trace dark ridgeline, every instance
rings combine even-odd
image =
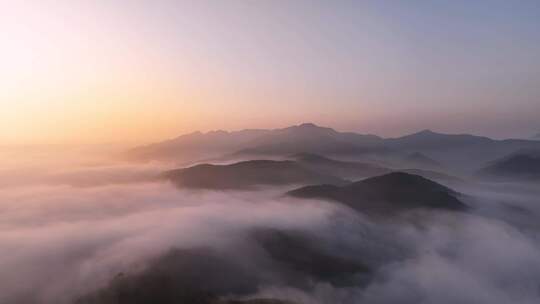
[[[146,160],[189,160],[210,157],[215,157],[225,153],[229,153],[236,150],[241,146],[269,132],[268,130],[244,130],[235,132],[217,131],[213,131],[205,133],[199,132],[195,132],[179,136],[173,139],[134,148],[126,152],[125,155],[128,159],[148,161]]]
[[[291,157],[301,164],[316,171],[347,179],[356,179],[380,175],[391,172],[393,170],[381,166],[363,162],[345,161],[336,160],[313,153],[297,153]]]
[[[398,171],[417,175],[443,183],[456,184],[464,182],[460,178],[436,171],[421,169],[394,169],[366,162],[348,161],[337,160],[312,153],[300,153],[292,156],[291,158],[294,159],[301,164],[313,170],[323,173],[328,174],[349,180],[355,180],[382,175]],[[439,165],[438,167],[442,169]]]
[[[335,201],[346,204],[354,209],[362,212],[391,213],[407,210],[422,208],[452,210],[457,211],[466,209],[466,205],[458,199],[459,194],[451,189],[420,176],[401,172],[395,172],[381,176],[374,177],[344,186],[324,185],[307,186],[288,192],[288,194],[295,197],[304,198],[325,199]]]
[[[410,154],[403,158],[403,163],[411,168],[424,169],[440,170],[445,167],[439,162],[430,157],[429,157],[422,153],[418,152],[415,152]]]
[[[351,180],[356,180],[386,174],[396,170],[367,163],[335,160],[312,153],[302,153],[291,156],[294,160],[275,161],[271,160],[253,160],[224,165],[201,164],[196,166],[168,171],[164,173],[163,177],[171,181],[179,187],[198,189],[212,189],[219,190],[234,189],[257,190],[256,186],[301,185],[326,184],[339,185],[345,185]],[[401,171],[415,174],[446,183],[458,183],[461,179],[448,175],[433,171],[417,169],[406,169]]]
[[[339,256],[329,248],[324,248],[324,242],[312,235],[296,231],[285,231],[274,229],[263,229],[261,228],[254,231],[252,236],[260,245],[274,262],[271,268],[282,268],[282,272],[287,273],[287,284],[293,286],[308,287],[310,281],[318,281],[327,282],[334,286],[361,286],[368,282],[372,273],[370,268],[362,262],[356,259],[352,259]]]
[[[336,177],[311,170],[293,161],[252,160],[228,165],[217,165],[203,164],[183,169],[179,169],[165,172],[164,176],[172,181],[177,185],[181,187],[211,189],[247,189],[259,185],[271,185],[314,184],[319,183],[342,184],[346,181]]]
[[[521,150],[500,159],[491,162],[485,167],[478,171],[477,175],[483,178],[501,181],[540,181],[540,150]]]
[[[293,304],[290,302],[272,298],[243,300],[236,299],[255,294],[260,287],[268,285],[292,287],[307,291],[317,282],[329,284],[335,287],[356,286],[364,286],[372,277],[372,269],[357,259],[353,259],[341,257],[318,237],[302,231],[279,230],[270,228],[257,228],[250,232],[246,240],[260,250],[225,254],[209,248],[173,249],[166,254],[150,262],[148,266],[140,272],[125,274],[119,274],[105,287],[80,297],[75,304],[174,304],[178,303],[199,304]]]
[[[307,151],[320,154],[374,154],[372,153],[384,154],[392,152],[387,148],[380,145],[382,138],[374,135],[367,135],[345,132],[339,132],[329,128],[317,126],[311,123],[305,123],[300,125],[286,128],[273,130],[251,142],[246,146],[239,149],[234,155],[240,156],[257,155],[277,155],[284,156]]]
[[[237,158],[269,156],[287,157],[293,154],[308,152],[328,156],[332,155],[365,159],[373,158],[384,159],[397,163],[400,168],[408,168],[438,170],[441,165],[460,171],[470,173],[487,160],[500,158],[519,149],[540,148],[540,141],[516,139],[496,140],[486,137],[464,134],[442,134],[427,130],[397,138],[383,138],[373,135],[366,135],[349,132],[342,132],[308,123],[281,129],[267,130],[246,130],[234,132],[217,131],[205,133],[197,132],[159,143],[134,148],[126,153],[127,158],[141,160],[159,160],[192,161],[214,157]]]
[[[223,257],[219,253],[207,248],[196,248],[194,249],[174,249],[163,256],[150,263],[147,269],[139,273],[125,275],[120,273],[107,287],[82,297],[75,304],[147,304],[151,303],[160,304],[190,303],[197,304],[213,304],[218,303],[219,296],[230,294],[244,295],[256,292],[257,278],[248,273],[238,265]]]

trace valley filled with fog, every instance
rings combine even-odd
[[[540,299],[540,189],[533,163],[522,167],[504,164],[516,153],[525,153],[523,145],[537,146],[535,141],[519,142],[515,149],[497,142],[465,143],[438,136],[435,140],[446,151],[432,150],[429,144],[435,135],[422,133],[409,141],[368,139],[360,144],[356,136],[310,125],[302,125],[285,129],[268,131],[261,137],[230,141],[227,134],[210,134],[212,145],[207,147],[207,134],[197,134],[187,142],[177,142],[166,156],[144,152],[145,160],[133,160],[133,151],[126,148],[27,150],[3,149],[0,181],[0,303],[365,303],[537,303]],[[474,156],[481,148],[483,143],[492,154],[496,145],[500,154],[475,167],[452,165],[465,155],[444,158],[454,148]]]

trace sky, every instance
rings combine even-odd
[[[311,122],[341,130],[397,136],[425,129],[448,133],[473,133],[497,138],[529,137],[540,132],[540,1],[459,0],[409,1],[235,1],[154,1],[0,0],[0,145],[131,143],[146,143],[197,130],[260,128],[277,128],[305,122]]]

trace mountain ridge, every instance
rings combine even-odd
[[[434,209],[441,209],[455,211],[463,210],[467,208],[465,204],[458,199],[459,193],[447,187],[418,175],[401,172],[393,172],[391,173],[354,182],[344,186],[332,185],[321,185],[307,186],[288,192],[290,196],[301,198],[325,199],[342,203],[358,211],[370,213],[395,213],[401,211],[421,208]]]
[[[488,179],[506,181],[504,180],[527,181],[540,181],[540,150],[520,150],[506,156],[490,162],[484,167],[480,169],[477,173],[478,176]]]
[[[346,182],[342,179],[331,175],[318,172],[305,167],[293,161],[287,160],[283,161],[265,160],[251,160],[225,165],[202,164],[186,168],[172,170],[164,172],[163,177],[170,180],[179,187],[206,189],[217,189],[221,190],[232,189],[248,189],[256,186],[265,185],[310,184],[323,182],[324,183],[330,183],[341,184]]]
[[[165,141],[137,147],[125,152],[128,158],[134,160],[171,160],[186,159],[191,161],[227,155],[231,158],[242,158],[254,156],[285,156],[304,152],[308,152],[325,155],[337,155],[367,159],[371,157],[387,159],[400,162],[411,154],[418,153],[426,159],[433,159],[456,170],[472,171],[488,159],[496,159],[522,148],[540,148],[540,141],[517,139],[496,140],[488,137],[465,134],[445,134],[426,130],[395,138],[383,138],[376,135],[337,131],[331,128],[317,126],[311,122],[279,129],[248,129],[230,132],[219,130],[205,133],[194,132]]]

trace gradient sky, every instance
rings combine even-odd
[[[440,132],[481,134],[496,137],[527,137],[540,132],[540,1],[471,1],[467,0],[429,1],[134,1],[30,1],[0,0],[0,143],[5,144],[81,143],[121,142],[137,143],[157,140],[196,130],[282,127],[308,121],[345,130],[394,136],[429,128]]]

